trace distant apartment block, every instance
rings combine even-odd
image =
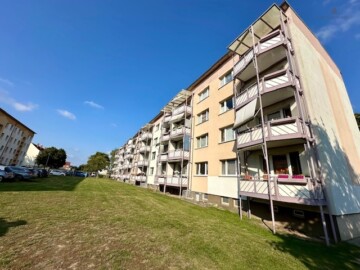
[[[30,143],[30,144],[27,151],[22,163],[23,166],[30,167],[34,167],[36,164],[36,159],[38,155],[41,151],[45,149],[42,145],[38,144]]]
[[[29,146],[35,133],[35,132],[15,118],[2,109],[0,107],[0,164],[5,165],[22,165],[25,156]]]
[[[254,213],[269,215],[274,223],[278,216],[282,221],[307,227],[322,234],[327,241],[331,238],[345,240],[360,236],[360,136],[343,80],[340,71],[315,36],[285,1],[281,6],[273,5],[261,15],[228,46],[229,51],[186,89],[181,91],[148,123],[124,145],[118,150],[116,164],[112,177],[123,181],[189,197],[194,200],[212,203],[231,209],[241,209],[250,216]]]

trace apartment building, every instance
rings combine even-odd
[[[31,142],[35,132],[15,118],[2,109],[0,107],[0,164],[7,165],[21,165]]]
[[[272,223],[272,230],[276,231],[275,221],[279,219],[292,225],[296,230],[298,224],[324,236],[328,243],[329,238],[345,240],[360,236],[360,167],[360,136],[342,77],[337,67],[315,36],[285,1],[280,7],[274,4],[229,45],[227,53],[185,90],[180,91],[178,95],[162,109],[157,119],[161,133],[159,142],[154,155],[157,165],[153,186],[162,191],[185,195],[197,201],[206,201],[231,209],[242,209],[250,217],[251,213],[268,216]],[[149,172],[141,171],[149,176]],[[127,149],[127,144],[121,150]]]

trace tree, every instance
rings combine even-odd
[[[36,159],[36,163],[39,165],[47,166],[51,168],[59,168],[63,166],[65,164],[67,156],[65,150],[60,148],[61,149],[58,149],[54,147],[50,147],[45,149],[39,153]]]
[[[90,156],[86,165],[86,170],[89,171],[99,171],[108,168],[108,167],[110,163],[110,159],[108,155],[104,153],[100,152],[96,152],[94,155]]]
[[[354,113],[355,117],[359,130],[360,130],[360,113],[355,113],[355,115]]]

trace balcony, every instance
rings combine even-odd
[[[290,203],[313,205],[325,205],[326,202],[322,188],[319,184],[315,185],[311,178],[302,176],[279,175],[270,176],[270,181],[264,177],[262,179],[248,180],[242,177],[239,181],[239,195],[265,199],[269,199],[269,193],[268,184],[270,184],[271,195],[273,200]]]
[[[144,145],[146,146],[141,146],[138,151],[141,153],[149,152],[150,150],[150,146],[148,146]]]
[[[164,119],[164,123],[168,123],[171,119],[171,115],[165,115]]]
[[[179,127],[181,128],[176,128],[170,131],[170,138],[182,137],[183,136],[186,134],[189,135],[191,134],[191,132],[190,128],[184,127]]]
[[[175,161],[183,159],[188,160],[189,160],[189,155],[190,157],[189,151],[184,151],[180,149],[177,150],[168,152],[168,160]]]
[[[140,160],[137,162],[137,166],[147,166],[149,161],[145,159],[146,160]]]
[[[125,154],[124,157],[124,159],[129,159],[133,158],[133,154],[132,154],[128,153],[130,154]]]
[[[175,108],[172,113],[173,116],[183,113],[186,113],[186,115],[191,115],[192,111],[190,106],[186,105],[182,105],[182,106]]]
[[[158,178],[157,183],[162,185],[173,186],[178,186],[187,187],[188,183],[188,179],[187,177],[173,176],[158,176]]]
[[[166,153],[161,153],[160,156],[159,160],[162,162],[164,162],[168,160],[168,154]]]
[[[138,176],[136,176],[134,177],[136,181],[145,182],[146,180],[146,176],[142,175]]]
[[[169,141],[170,137],[170,136],[169,132],[168,134],[164,134],[160,137],[160,141],[162,142]]]
[[[279,102],[293,96],[294,87],[293,89],[294,83],[298,83],[298,80],[294,78],[291,72],[287,69],[285,69],[266,75],[260,79],[259,91],[262,96],[266,94],[266,98],[263,99],[263,105],[264,107],[274,103]],[[236,110],[242,107],[257,97],[258,91],[258,87],[256,83],[249,86],[244,90],[240,92],[236,98]],[[289,91],[283,91],[279,92],[275,91],[281,89],[285,89]]]
[[[152,138],[152,133],[148,132],[144,133],[140,136],[140,141],[145,141]]]
[[[255,52],[258,58],[258,62],[259,74],[271,66],[285,58],[286,58],[286,49],[284,45],[288,45],[291,49],[291,43],[287,41],[280,30],[277,30],[262,38],[255,46]],[[236,77],[243,81],[246,81],[254,76],[256,71],[254,65],[251,65],[254,55],[254,49],[251,49],[241,57],[241,59],[235,64],[233,69],[234,77]]]
[[[268,147],[276,147],[289,145],[293,144],[302,143],[305,137],[305,133],[302,129],[299,118],[285,118],[283,119],[275,120],[267,122],[264,131],[265,138],[268,143]],[[237,135],[237,148],[241,149],[261,144],[263,142],[262,133],[262,126],[256,126],[248,130]]]

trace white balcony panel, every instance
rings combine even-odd
[[[255,114],[255,111],[257,103],[257,99],[255,99],[253,100],[245,106],[236,112],[236,117],[235,121],[234,128],[236,128],[247,122],[253,118]]]
[[[237,188],[238,190],[237,184],[237,180],[236,176],[232,177],[228,177],[228,176],[224,177],[218,176],[209,176],[207,177],[208,181],[208,193],[220,196],[228,197],[233,198],[237,198]]]

